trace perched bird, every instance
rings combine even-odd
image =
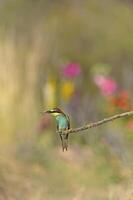
[[[58,131],[62,131],[70,129],[70,121],[69,116],[64,113],[61,109],[57,108],[52,108],[54,109],[48,110],[45,112],[48,113],[54,116],[56,120],[57,124],[57,129]],[[68,146],[68,134],[62,135],[64,134],[60,134],[61,141],[62,143],[62,147],[63,151],[66,150],[67,152]]]

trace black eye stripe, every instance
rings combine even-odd
[[[58,111],[52,110],[50,110],[49,113],[58,113]]]

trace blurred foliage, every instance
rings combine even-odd
[[[48,116],[42,114],[42,111],[55,106],[63,109],[70,115],[72,127],[77,127],[91,121],[95,121],[103,117],[126,111],[132,109],[133,71],[133,28],[132,24],[133,14],[133,6],[132,1],[112,0],[108,1],[88,0],[67,1],[33,0],[0,0],[0,89],[1,93],[0,104],[0,118],[1,122],[0,131],[1,135],[0,146],[1,151],[0,160],[0,199],[21,199],[21,194],[23,199],[44,199],[44,195],[47,199],[116,199],[114,194],[121,200],[125,199],[129,200],[130,190],[131,186],[130,181],[133,176],[133,160],[132,156],[133,150],[133,119],[125,119],[105,125],[94,130],[88,130],[83,135],[70,136],[70,144],[69,151],[63,154],[61,150],[58,136],[55,133],[55,122]],[[122,196],[118,194],[125,188],[124,183],[129,184],[128,195]],[[118,192],[113,189],[114,185],[119,187]]]

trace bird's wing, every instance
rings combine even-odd
[[[70,129],[70,119],[68,115],[66,115],[66,116],[68,123],[68,129]]]
[[[57,122],[57,130],[59,130],[59,124]]]

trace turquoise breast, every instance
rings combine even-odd
[[[56,118],[59,130],[63,129],[67,129],[68,127],[68,122],[66,117],[61,115],[57,116]]]

